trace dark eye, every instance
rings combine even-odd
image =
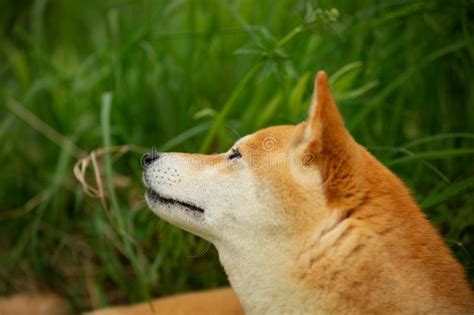
[[[238,149],[232,149],[230,155],[228,157],[229,161],[230,160],[237,158],[241,158],[242,156]]]

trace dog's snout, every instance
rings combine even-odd
[[[160,154],[157,152],[152,151],[152,152],[144,154],[142,158],[142,165],[145,167],[147,167],[151,165],[152,163],[160,158]]]

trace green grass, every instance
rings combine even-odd
[[[320,69],[328,71],[336,98],[352,134],[406,182],[431,221],[435,224],[472,279],[474,275],[474,70],[474,4],[472,0],[446,1],[289,1],[160,0],[70,1],[29,0],[0,3],[0,174],[0,295],[28,289],[54,290],[67,297],[78,311],[120,302],[132,302],[180,291],[212,287],[227,283],[215,251],[208,244],[159,220],[145,208],[141,183],[140,154],[154,146],[165,151],[214,152],[226,150],[238,137],[270,125],[296,123],[305,118],[315,72]],[[71,171],[76,161],[96,148],[131,144],[127,152],[108,151],[96,159],[103,199],[88,196]],[[97,188],[91,165],[86,179]]]

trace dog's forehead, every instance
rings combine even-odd
[[[295,126],[283,125],[281,126],[275,126],[260,130],[252,134],[246,136],[242,138],[237,141],[234,148],[241,147],[251,150],[257,150],[262,149],[262,150],[270,152],[277,148],[284,146],[292,136],[294,128]]]
[[[252,138],[254,134],[251,134],[247,135],[241,138],[235,142],[234,147],[238,147],[247,141],[248,141]]]

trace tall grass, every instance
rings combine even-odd
[[[26,289],[54,290],[68,297],[78,310],[121,302],[132,302],[180,291],[222,285],[227,282],[214,249],[204,242],[161,221],[145,208],[141,183],[140,153],[153,146],[165,151],[213,152],[225,150],[239,137],[268,125],[296,123],[304,119],[311,94],[312,78],[318,68],[328,71],[336,98],[352,134],[404,180],[472,278],[474,258],[474,162],[474,4],[469,0],[451,2],[391,0],[382,3],[375,1],[238,1],[213,0],[69,1],[27,0],[20,2],[4,2],[0,8],[0,114],[0,235],[0,295]],[[137,149],[122,155],[110,150],[97,157],[98,178],[89,170],[87,180],[102,184],[102,198],[89,197],[71,173],[74,163],[95,148],[131,144]]]

